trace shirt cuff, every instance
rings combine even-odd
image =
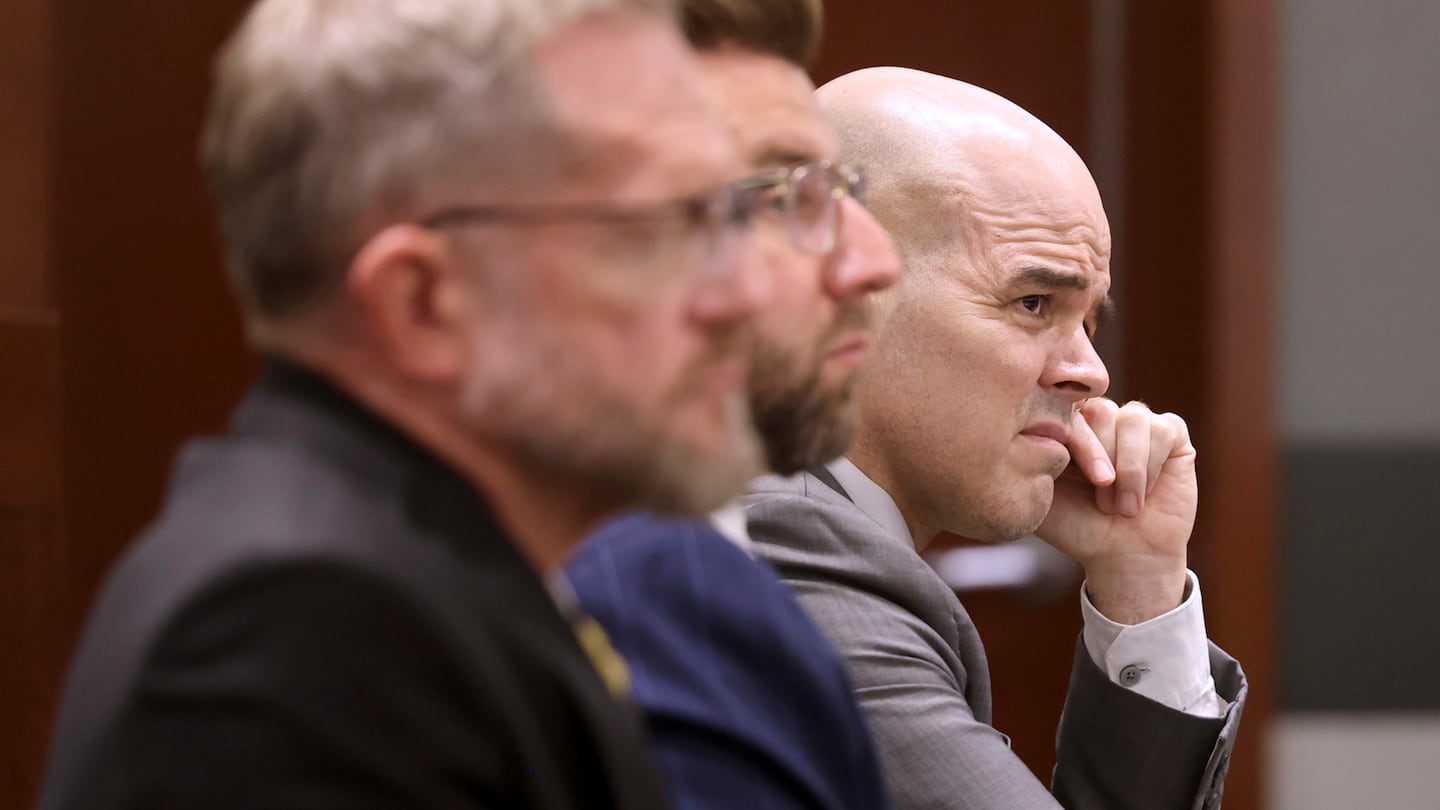
[[[1083,584],[1080,591],[1084,624],[1083,639],[1092,660],[1115,683],[1171,708],[1197,716],[1222,717],[1228,705],[1216,693],[1209,665],[1209,652],[1198,580],[1193,571],[1188,571],[1187,596],[1179,606],[1160,616],[1135,625],[1118,624],[1107,618],[1094,607]]]

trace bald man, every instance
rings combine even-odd
[[[877,344],[855,387],[862,423],[849,456],[793,478],[763,478],[747,499],[751,534],[844,657],[877,741],[896,808],[1196,808],[1217,806],[1246,688],[1238,663],[1206,641],[1198,582],[1186,564],[1197,499],[1194,450],[1182,418],[1102,398],[1110,381],[1091,341],[1109,303],[1110,232],[1095,183],[1078,155],[1042,122],[1003,98],[964,83],[912,70],[881,68],[846,75],[820,89],[819,100],[838,126],[846,156],[868,166],[873,214],[890,230],[906,269],[899,284],[880,296]],[[1081,564],[1087,574],[1080,601],[1085,623],[1057,741],[1057,766],[1048,791],[1010,751],[1007,738],[991,726],[991,693],[985,654],[978,632],[954,594],[917,553],[943,531],[996,543],[1034,533]]]

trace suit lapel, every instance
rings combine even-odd
[[[846,499],[853,503],[854,499],[849,494],[841,485],[829,469],[823,466],[820,466],[808,472]]]
[[[966,700],[977,720],[987,723],[992,723],[992,694],[989,680],[988,661],[979,633],[964,607],[951,589],[942,583],[940,587],[949,606],[955,628],[954,649],[964,668],[963,679]],[[854,500],[827,467],[822,466],[808,472],[814,477],[854,505]],[[855,511],[863,513],[856,504]],[[940,582],[938,575],[933,580]]]

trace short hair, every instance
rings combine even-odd
[[[201,160],[226,243],[228,276],[248,316],[276,320],[327,299],[340,285],[345,267],[368,227],[427,202],[442,182],[459,177],[497,183],[535,169],[535,161],[516,160],[544,148],[558,148],[567,139],[536,79],[532,53],[543,40],[586,14],[621,8],[645,9],[674,18],[673,0],[259,0],[227,42],[216,61],[214,87],[201,142]]]
[[[731,45],[776,55],[801,67],[809,67],[818,54],[823,22],[822,0],[680,0],[680,20],[686,36],[696,49],[705,50]]]

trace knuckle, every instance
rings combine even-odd
[[[1082,409],[1090,419],[1113,420],[1120,408],[1111,400],[1103,398],[1092,398],[1086,402]]]
[[[1126,461],[1117,464],[1117,476],[1123,477],[1127,479],[1142,479],[1148,475],[1148,467],[1145,463],[1138,461]]]
[[[1142,400],[1131,400],[1121,407],[1120,411],[1125,414],[1144,415],[1151,415],[1151,410]]]

